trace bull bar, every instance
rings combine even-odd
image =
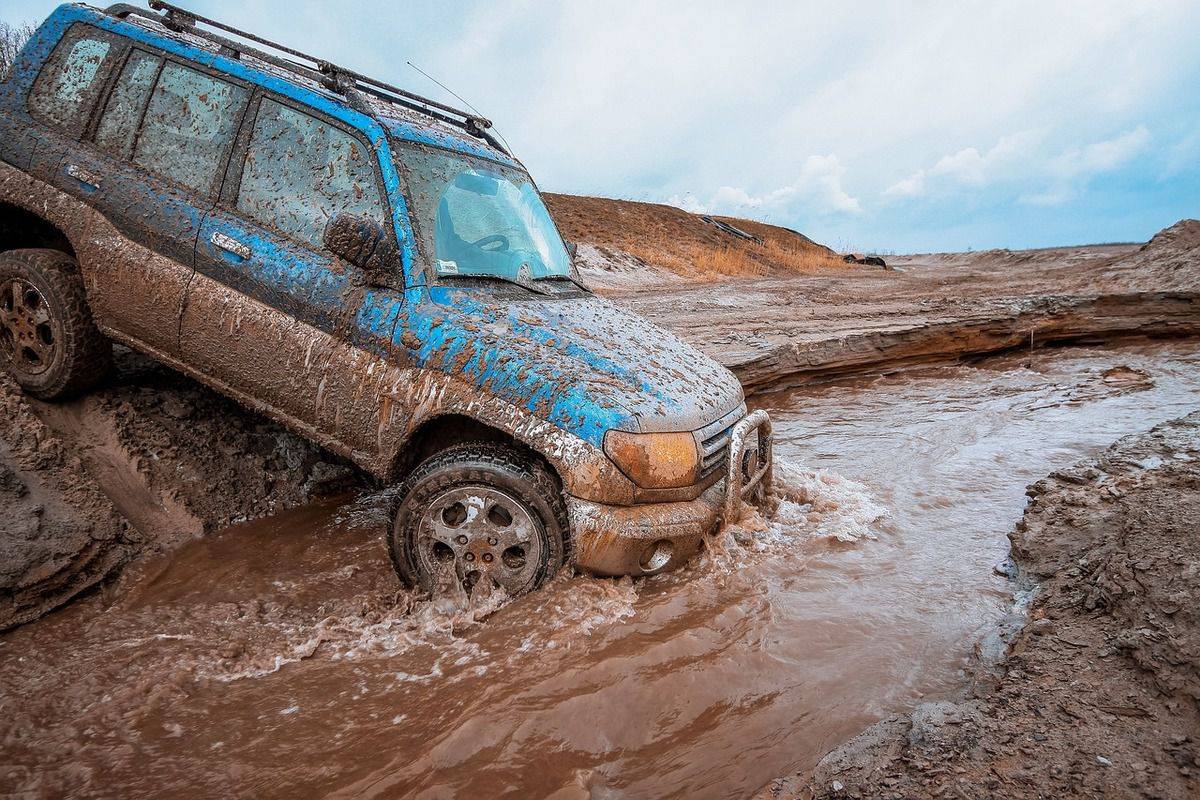
[[[769,415],[765,410],[759,409],[749,414],[734,425],[732,429],[728,455],[725,494],[721,520],[723,525],[735,522],[739,515],[739,505],[757,489],[761,490],[761,496],[765,501],[769,496],[773,480],[773,444],[772,427]],[[746,460],[748,438],[753,431],[758,431],[757,456]]]

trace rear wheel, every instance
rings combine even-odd
[[[502,589],[510,596],[523,594],[541,586],[563,566],[568,526],[565,505],[557,484],[545,468],[523,456],[517,449],[497,444],[468,444],[451,447],[420,464],[401,489],[388,536],[389,548],[397,572],[404,581],[437,596],[462,590],[471,595]]]
[[[42,249],[26,249],[0,253],[0,361],[27,393],[45,400],[64,398],[88,389],[102,378],[111,366],[112,355],[111,344],[96,327],[87,304],[85,290],[74,259],[61,251]]]

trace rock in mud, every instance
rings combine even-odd
[[[924,704],[911,713],[888,718],[826,756],[815,768],[774,782],[760,797],[1110,797],[1194,798],[1200,795],[1200,613],[1194,600],[1200,596],[1200,411],[1117,442],[1098,459],[1059,471],[1032,486],[1025,516],[1011,536],[1014,559],[1028,588],[1038,581],[1027,624],[1013,640],[997,674],[981,668],[969,695],[955,701]]]

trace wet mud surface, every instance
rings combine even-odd
[[[1200,620],[1193,602],[1200,593],[1200,416],[1200,411],[1120,440],[1099,457],[1053,473],[1029,487],[1030,506],[1010,538],[1022,581],[1036,588],[1026,625],[1015,638],[998,675],[980,673],[969,697],[924,704],[911,713],[890,717],[827,756],[815,770],[775,782],[761,797],[837,797],[1055,796],[1189,798],[1200,795]]]
[[[776,776],[807,768],[863,727],[932,698],[954,697],[981,654],[1003,652],[995,630],[1010,616],[1011,586],[994,568],[1006,558],[1008,533],[1024,505],[1024,487],[1064,464],[1098,453],[1114,439],[1184,413],[1200,404],[1200,361],[1194,345],[1051,351],[811,387],[755,400],[775,417],[781,459],[780,509],[772,519],[748,518],[689,569],[643,581],[562,578],[543,591],[503,605],[468,608],[422,602],[398,590],[383,549],[381,502],[362,490],[201,536],[196,529],[60,611],[1,636],[0,790],[34,796],[450,796],[661,797],[749,796]],[[172,461],[195,447],[173,437],[204,429],[207,412],[178,419],[164,409],[174,391],[138,391],[122,388],[143,433],[154,419],[173,434],[140,479],[163,497]],[[312,475],[274,487],[229,481],[174,493],[204,530],[204,509],[225,502],[251,516],[274,496],[293,503]],[[252,419],[236,424],[248,474],[286,474],[287,434]],[[101,403],[106,420],[121,406]],[[211,469],[224,469],[214,448]]]

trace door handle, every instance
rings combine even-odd
[[[250,259],[253,253],[249,246],[221,232],[214,232],[210,238],[211,243],[216,247],[232,254],[244,260]]]
[[[93,173],[75,164],[70,164],[66,166],[65,171],[68,175],[81,183],[94,189],[99,189],[101,184],[100,178]]]

